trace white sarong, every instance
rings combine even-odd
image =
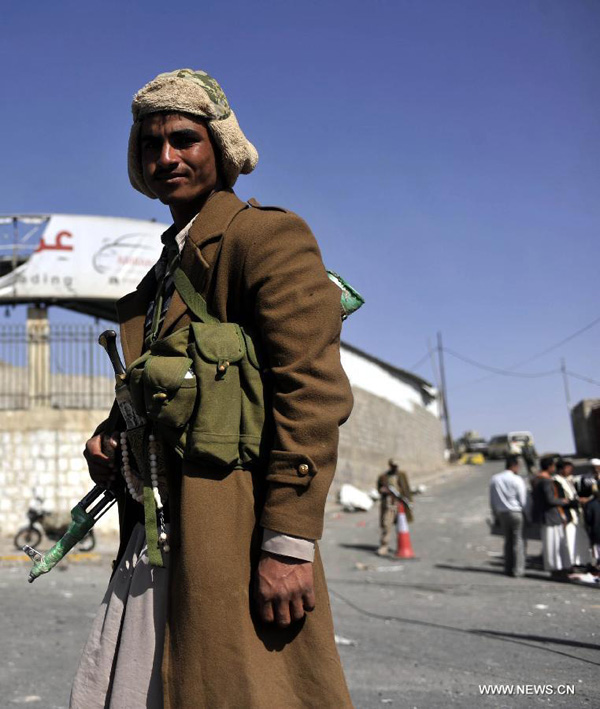
[[[168,590],[168,568],[151,567],[148,560],[144,526],[139,523],[134,529],[125,553],[111,581],[95,619],[81,658],[71,691],[70,709],[163,709],[163,697],[161,673]],[[169,555],[164,555],[166,565]]]
[[[571,562],[567,541],[565,527],[561,524],[557,525],[542,525],[541,531],[544,568],[547,571],[561,570],[570,568]]]
[[[571,560],[571,565],[576,566],[585,566],[590,563],[592,559],[590,549],[590,541],[583,521],[580,514],[576,523],[571,522],[567,524],[565,531],[566,531],[567,543]]]

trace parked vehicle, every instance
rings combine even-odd
[[[34,495],[29,505],[27,515],[29,524],[19,529],[14,538],[14,546],[20,551],[26,545],[36,548],[41,541],[44,534],[53,543],[59,540],[65,533],[71,521],[71,517],[69,513],[62,515],[45,510],[43,506],[44,499],[38,495]],[[93,528],[76,547],[81,551],[91,551],[95,546],[95,538]]]
[[[489,440],[487,457],[491,459],[498,459],[503,458],[509,455],[521,455],[523,446],[527,441],[532,447],[534,444],[533,437],[531,433],[527,431],[518,431],[494,436]]]
[[[461,438],[455,441],[455,449],[458,454],[461,455],[465,453],[480,453],[484,455],[487,455],[488,442],[476,431],[466,431]]]
[[[487,457],[488,451],[488,442],[482,438],[477,439],[469,439],[465,442],[466,452],[469,453],[481,453]]]

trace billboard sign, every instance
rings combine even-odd
[[[161,235],[168,225],[150,221],[122,218],[54,214],[49,216],[36,247],[25,260],[19,259],[20,264],[7,272],[6,265],[19,243],[3,248],[4,274],[0,279],[0,302],[18,302],[45,301],[60,304],[60,300],[113,301],[133,290],[157,260],[162,250]]]

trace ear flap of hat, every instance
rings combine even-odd
[[[141,120],[134,122],[131,128],[128,145],[128,175],[132,186],[137,190],[146,196],[152,199],[156,199],[156,195],[151,192],[147,186],[144,179],[142,169],[140,140]]]
[[[226,187],[233,187],[240,173],[248,174],[254,170],[258,161],[258,153],[253,144],[249,142],[239,127],[235,114],[232,110],[228,118],[218,121],[209,121],[207,125],[221,151],[221,158],[222,176]]]

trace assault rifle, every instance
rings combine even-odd
[[[27,581],[31,583],[40,576],[47,573],[79,542],[84,538],[96,523],[116,502],[114,492],[97,485],[70,511],[72,520],[66,532],[49,551],[44,554],[28,545],[23,546],[23,550],[34,562]],[[107,352],[115,373],[116,384],[115,388],[116,400],[129,432],[143,431],[144,421],[134,410],[128,388],[124,380],[125,369],[120,359],[116,343],[116,332],[109,330],[102,333],[99,338],[99,343]]]
[[[387,486],[391,493],[397,500],[402,502],[408,512],[412,507],[410,502],[406,496],[402,495],[398,489],[395,486],[388,483]]]

